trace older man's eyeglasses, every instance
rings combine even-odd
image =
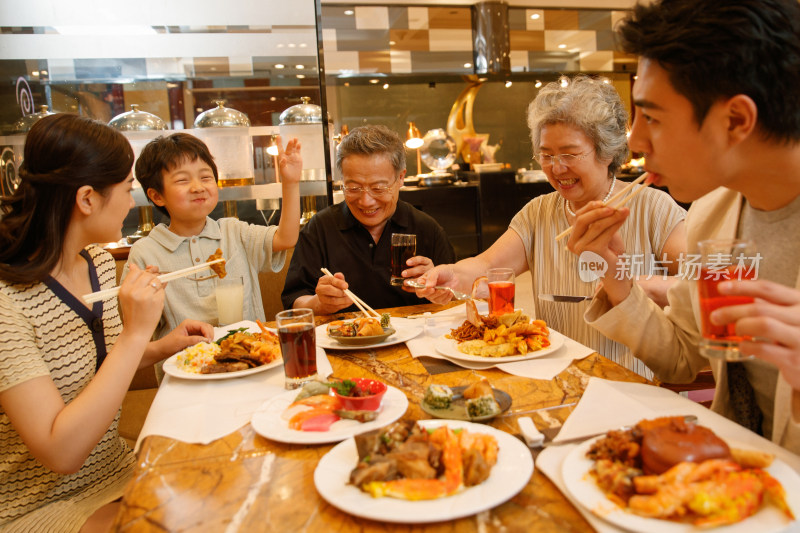
[[[375,199],[382,199],[391,196],[392,192],[393,186],[370,186],[366,187],[356,186],[343,186],[341,188],[345,196],[352,198],[357,198],[362,196],[365,192]]]
[[[563,166],[571,166],[586,158],[586,157],[593,152],[591,150],[582,154],[565,154],[553,155],[541,153],[534,156],[534,159],[543,167],[549,167],[557,163],[561,164]]]

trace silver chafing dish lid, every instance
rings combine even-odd
[[[303,103],[292,106],[283,111],[280,116],[280,125],[299,124],[322,123],[322,114],[320,106],[314,104],[310,104],[310,97],[305,96],[300,98]]]
[[[251,123],[247,115],[240,111],[230,108],[224,107],[224,101],[216,100],[217,107],[203,112],[197,116],[194,122],[194,128],[225,127],[249,127]]]
[[[122,113],[113,118],[109,121],[108,125],[120,131],[136,131],[167,130],[166,122],[156,115],[148,112],[139,110],[139,104],[131,104],[131,111]]]
[[[55,113],[48,111],[48,105],[40,105],[40,112],[23,116],[14,123],[14,131],[18,133],[27,133],[36,121],[44,117]]]

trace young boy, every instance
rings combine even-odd
[[[173,271],[202,263],[219,248],[226,261],[225,268],[229,277],[241,277],[244,285],[243,318],[265,320],[257,273],[267,270],[280,271],[285,261],[285,251],[296,244],[299,231],[299,183],[302,171],[300,144],[295,138],[289,141],[284,152],[280,140],[278,158],[282,183],[283,202],[278,227],[253,225],[231,218],[225,218],[215,221],[208,216],[218,203],[218,170],[207,147],[200,139],[185,133],[176,133],[167,137],[158,137],[144,147],[135,165],[136,176],[151,202],[170,218],[169,225],[162,223],[132,246],[123,274],[125,276],[131,263],[143,268],[148,265],[155,265],[162,271]],[[191,276],[171,281],[167,284],[163,315],[156,333],[157,339],[169,332],[184,319],[189,318],[217,324],[218,318],[215,291],[218,278],[194,282]],[[209,271],[198,273],[197,277],[208,275]]]

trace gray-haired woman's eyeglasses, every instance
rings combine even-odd
[[[565,154],[553,155],[541,153],[534,156],[534,159],[543,167],[547,167],[551,166],[555,163],[558,163],[564,166],[570,166],[586,158],[586,157],[593,152],[591,150],[582,154]]]

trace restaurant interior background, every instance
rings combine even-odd
[[[275,182],[274,159],[267,151],[281,125],[282,113],[308,97],[326,119],[314,127],[316,157],[304,152],[306,162],[315,161],[302,186],[304,212],[322,208],[335,198],[331,156],[338,133],[364,123],[383,123],[405,137],[412,121],[423,134],[438,128],[446,128],[461,94],[460,120],[472,113],[472,121],[458,131],[482,137],[481,162],[499,161],[502,171],[455,176],[469,190],[472,209],[453,204],[454,197],[412,187],[400,195],[444,221],[460,257],[486,249],[520,205],[491,201],[489,189],[502,189],[502,195],[520,196],[513,188],[517,169],[539,168],[532,162],[525,110],[540,86],[564,73],[586,72],[607,77],[628,104],[636,59],[614,50],[613,27],[634,1],[591,0],[484,2],[362,2],[296,0],[288,4],[277,0],[217,2],[201,0],[99,2],[95,0],[33,0],[0,6],[0,174],[4,193],[14,186],[24,132],[44,104],[49,112],[74,112],[106,122],[130,110],[132,103],[164,120],[169,131],[192,128],[196,118],[222,100],[224,106],[249,116],[248,140],[253,144],[252,184],[221,189],[221,202],[212,217],[223,216],[224,207],[233,203],[240,218],[256,223],[277,222],[280,188]],[[420,170],[417,150],[407,150],[409,175],[431,172],[424,164]],[[124,236],[135,232],[139,223],[135,208],[125,221]],[[545,183],[540,188],[521,196],[547,192]],[[136,205],[147,205],[141,192]]]

